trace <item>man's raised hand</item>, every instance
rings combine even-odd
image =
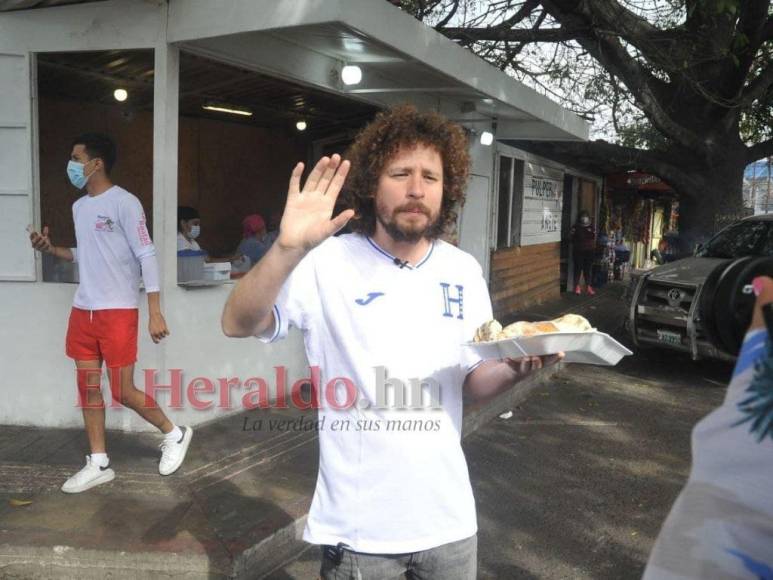
[[[301,177],[304,167],[301,162],[296,165],[291,175],[286,206],[282,217],[277,244],[284,249],[296,251],[307,252],[340,230],[355,215],[352,209],[343,210],[338,216],[332,217],[335,204],[351,165],[347,160],[342,161],[340,155],[336,154],[329,158],[324,156],[316,165],[301,189]]]

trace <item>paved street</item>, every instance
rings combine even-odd
[[[721,401],[729,368],[721,365],[697,364],[678,356],[676,360],[649,354],[634,357],[613,369],[578,365],[561,373],[551,387],[537,392],[508,420],[497,420],[467,439],[465,446],[479,508],[481,578],[616,579],[639,578],[658,530],[689,471],[691,426]]]
[[[535,377],[516,388],[517,397],[466,408],[464,447],[478,506],[480,579],[638,579],[660,525],[689,472],[691,426],[721,401],[731,366],[657,351],[640,351],[613,367],[567,365],[542,385]],[[250,578],[273,569],[266,577],[280,580],[317,578],[319,551],[295,539],[307,512],[317,474],[317,439],[315,433],[244,432],[242,423],[256,412],[246,412],[197,428],[197,442],[180,473],[166,479],[158,476],[155,434],[110,433],[118,477],[88,494],[68,496],[58,491],[62,481],[82,459],[83,430],[21,427],[3,427],[0,437],[0,578],[225,578],[236,572]],[[607,287],[595,297],[566,295],[559,301],[513,315],[550,318],[567,311],[586,315],[601,331],[616,332],[625,306],[620,285]],[[297,419],[297,413],[283,414],[270,410],[261,415],[266,421]],[[495,417],[510,405],[516,405],[509,420]],[[14,507],[12,499],[28,500],[28,505]]]
[[[694,362],[682,355],[641,350],[612,368],[578,365],[565,368],[550,385],[537,390],[508,420],[497,419],[468,437],[464,443],[478,507],[479,535],[479,577],[489,579],[639,579],[648,554],[662,522],[689,472],[690,432],[694,424],[721,401],[732,366],[708,361]],[[565,296],[560,305],[552,304],[533,312],[549,315],[565,310],[583,313],[603,330],[613,331],[620,321],[623,305],[620,299],[621,287],[611,287],[598,300]],[[318,567],[316,549],[311,549],[272,578],[314,578]]]

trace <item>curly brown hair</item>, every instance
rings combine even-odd
[[[463,206],[470,165],[467,137],[463,128],[435,112],[419,112],[414,106],[405,104],[378,113],[373,121],[362,130],[344,156],[351,162],[344,199],[347,206],[355,210],[355,216],[350,222],[350,230],[372,236],[376,227],[376,211],[375,196],[380,178],[385,167],[403,147],[411,148],[420,145],[436,148],[443,162],[443,194],[438,222],[427,232],[430,238],[439,238],[455,224],[457,217],[456,210]]]

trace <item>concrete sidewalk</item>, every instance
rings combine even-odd
[[[244,578],[283,577],[272,572],[311,547],[299,540],[316,480],[318,460],[317,432],[303,429],[314,417],[301,411],[250,411],[196,428],[189,455],[179,473],[164,478],[157,471],[159,437],[152,434],[108,433],[109,449],[117,479],[80,495],[68,495],[58,491],[63,481],[83,465],[86,441],[84,431],[0,426],[0,578],[149,578]],[[564,296],[561,300],[531,309],[528,315],[551,317],[569,311],[586,315],[599,329],[610,330],[616,323],[605,304],[619,303],[622,286],[608,286],[595,297]],[[559,369],[543,370],[492,402],[466,405],[464,431],[468,436],[503,411],[517,406]],[[282,431],[249,429],[257,419],[295,425],[298,430]],[[31,501],[27,506],[13,506],[11,500]]]
[[[245,577],[245,569],[270,569],[297,552],[295,528],[305,517],[316,478],[317,452],[315,431],[281,433],[243,430],[245,418],[250,425],[254,420],[299,421],[300,414],[252,411],[196,429],[187,461],[177,474],[162,478],[157,471],[159,437],[149,434],[109,433],[108,439],[116,480],[84,493],[70,496],[59,491],[60,484],[83,464],[85,436],[81,430],[48,430],[12,427],[0,428],[0,578],[212,578]],[[10,499],[32,500],[30,506],[11,507]]]

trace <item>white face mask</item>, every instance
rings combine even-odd
[[[196,239],[200,234],[200,225],[192,225],[190,229],[189,236],[192,239]]]

